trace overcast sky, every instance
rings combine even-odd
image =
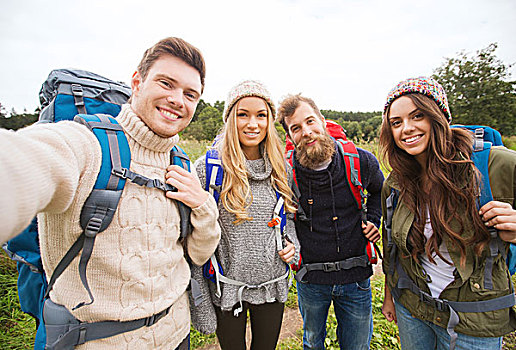
[[[229,89],[239,81],[250,78],[260,80],[268,86],[276,102],[288,93],[302,93],[313,98],[320,108],[344,111],[381,111],[387,91],[403,78],[430,74],[449,57],[453,57],[461,50],[472,53],[494,42],[498,43],[497,56],[506,63],[516,63],[516,0],[440,0],[426,1],[308,0],[212,1],[92,0],[84,1],[62,0],[47,1],[29,0],[1,0],[0,23],[0,101],[9,111],[13,106],[19,113],[26,107],[30,112],[39,105],[38,94],[41,84],[52,69],[73,67],[92,71],[110,78],[128,83],[145,49],[166,36],[180,36],[203,51],[207,65],[206,89],[202,99],[211,103],[225,98]]]

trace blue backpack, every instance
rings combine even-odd
[[[158,179],[151,179],[129,171],[131,156],[129,146],[124,133],[115,118],[121,110],[121,105],[127,101],[132,90],[127,86],[89,72],[78,70],[61,69],[52,71],[40,90],[40,100],[43,108],[40,114],[39,122],[57,122],[63,120],[74,120],[87,126],[98,139],[102,152],[101,167],[93,190],[82,208],[80,222],[83,232],[58,264],[48,283],[41,261],[36,219],[19,235],[6,243],[3,247],[11,258],[16,261],[19,273],[18,282],[18,291],[21,309],[36,318],[37,331],[34,350],[46,349],[63,348],[70,348],[89,340],[104,338],[157,322],[163,315],[154,315],[146,319],[126,322],[121,326],[106,323],[104,328],[91,322],[92,330],[88,335],[77,327],[70,327],[58,334],[48,334],[43,321],[44,314],[47,324],[47,309],[59,313],[68,312],[64,307],[54,304],[47,307],[48,295],[55,282],[76,256],[80,253],[79,273],[84,287],[88,293],[90,300],[78,304],[74,309],[93,303],[94,299],[89,287],[86,275],[86,268],[92,253],[96,235],[106,229],[111,222],[127,179],[139,185],[158,189],[164,191],[178,191],[172,186],[164,183]],[[192,228],[189,220],[191,209],[182,203],[177,201],[181,219],[181,239],[190,233]],[[190,170],[190,159],[180,147],[176,146],[171,151],[171,163]],[[99,328],[103,328],[103,332],[93,332],[94,324]]]
[[[474,143],[472,157],[474,163],[482,175],[482,182],[481,193],[479,201],[479,207],[480,207],[493,200],[488,172],[488,164],[490,151],[492,146],[503,146],[501,134],[496,130],[488,126],[470,125],[453,125],[452,128],[463,128],[472,131],[474,134]],[[511,275],[513,275],[516,271],[516,245],[511,244],[508,252],[506,261]],[[497,232],[493,228],[492,237],[498,237]]]

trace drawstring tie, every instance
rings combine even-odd
[[[313,205],[314,201],[312,195],[312,183],[310,178],[309,183],[309,197],[307,200],[307,201],[309,205],[309,212],[310,228],[310,232],[313,232]]]
[[[330,171],[328,170],[327,170],[329,178],[330,183],[330,187],[332,198],[332,208],[333,214],[332,219],[334,226],[336,236],[337,246],[337,252],[340,252],[340,243],[338,229],[338,224],[337,222],[339,218],[338,217],[336,212],[335,201],[335,196],[333,182],[332,176]]]

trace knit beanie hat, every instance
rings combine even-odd
[[[232,107],[241,99],[245,97],[249,97],[254,96],[262,98],[267,102],[271,110],[273,119],[277,118],[276,117],[276,110],[270,94],[266,87],[260,82],[253,80],[245,80],[233,87],[230,91],[227,98],[222,117],[225,124],[226,122]]]
[[[419,93],[427,96],[433,99],[437,104],[447,118],[450,123],[452,118],[449,107],[446,94],[442,86],[434,79],[430,77],[419,77],[417,78],[410,78],[400,82],[390,91],[387,97],[387,101],[384,107],[384,116],[389,105],[397,98],[404,95],[412,93]]]

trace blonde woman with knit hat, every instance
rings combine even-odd
[[[437,81],[431,78],[421,77],[404,80],[397,85],[388,94],[380,136],[380,145],[384,161],[393,169],[382,188],[384,265],[386,277],[385,296],[382,312],[389,321],[395,321],[398,325],[402,349],[466,349],[470,350],[501,349],[503,335],[515,331],[514,292],[504,255],[508,242],[516,243],[516,214],[515,208],[516,188],[516,153],[503,147],[492,147],[489,154],[488,175],[494,199],[477,209],[479,190],[482,183],[477,165],[472,159],[473,134],[461,128],[450,128],[451,116],[445,91]]]
[[[249,80],[234,86],[229,93],[223,114],[224,128],[208,155],[201,157],[195,164],[201,183],[205,188],[210,187],[211,176],[207,176],[207,159],[211,162],[213,149],[218,156],[215,161],[222,164],[223,179],[221,188],[213,195],[218,196],[219,220],[222,237],[211,266],[219,265],[223,273],[212,281],[202,278],[200,268],[194,269],[193,274],[201,283],[205,296],[203,302],[192,314],[194,326],[204,333],[216,332],[222,349],[238,350],[246,348],[245,341],[247,310],[250,314],[252,337],[251,350],[275,349],[281,326],[284,307],[290,283],[288,264],[299,260],[299,245],[292,220],[284,218],[286,224],[281,231],[274,220],[278,199],[284,200],[283,208],[286,213],[294,213],[295,209],[289,184],[292,180],[292,174],[283,157],[281,143],[274,124],[276,110],[268,90],[260,82]],[[280,230],[282,237],[278,239]]]

